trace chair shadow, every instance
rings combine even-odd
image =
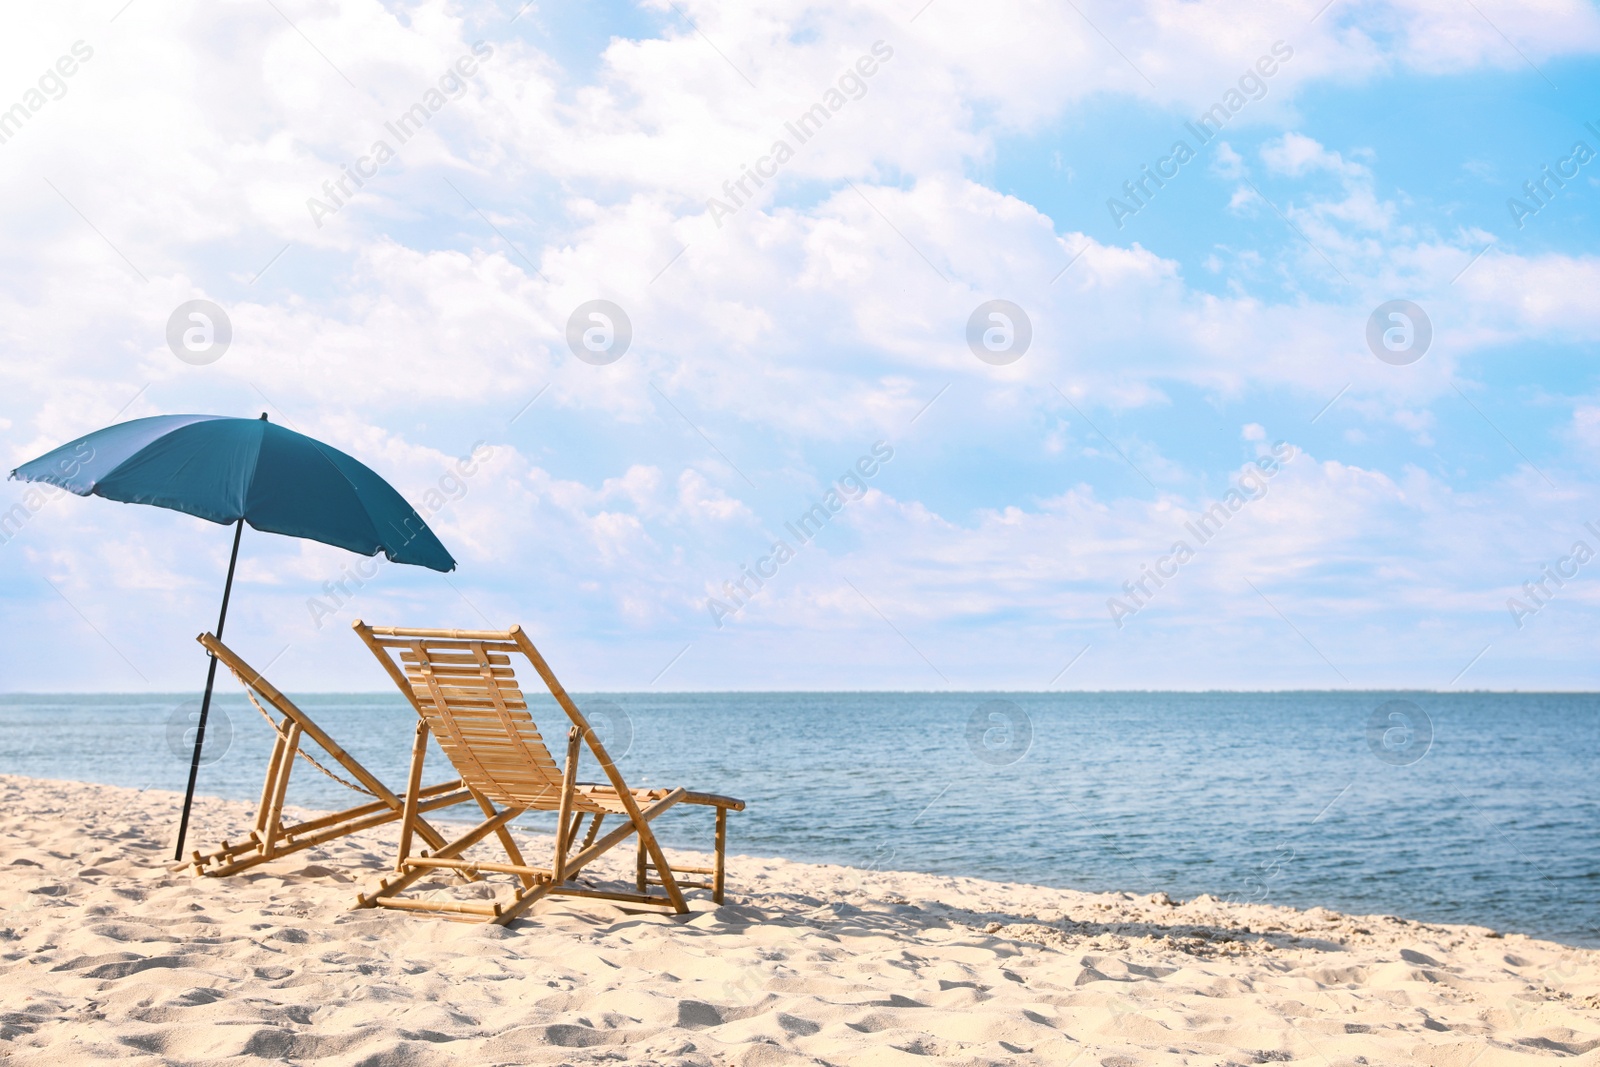
[[[1343,953],[1348,947],[1339,941],[1289,930],[1254,930],[1247,926],[1196,918],[1189,922],[1175,916],[1173,922],[1063,919],[1055,922],[1002,910],[969,908],[939,902],[901,903],[888,899],[863,907],[797,893],[764,893],[759,904],[736,902],[732,893],[728,903],[715,910],[716,922],[704,928],[711,932],[737,932],[740,927],[762,924],[798,926],[843,938],[966,932],[974,937],[1027,942],[1062,949],[1107,950],[1090,942],[1106,934],[1127,940],[1148,939],[1167,942],[1167,948],[1198,957],[1229,955],[1242,951],[1283,949]],[[681,918],[687,921],[699,917],[693,914]]]

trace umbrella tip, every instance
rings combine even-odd
[[[260,421],[268,421],[268,415],[266,412],[262,412],[260,416]]]

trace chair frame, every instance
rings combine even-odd
[[[274,726],[276,734],[253,827],[244,842],[223,841],[220,847],[208,852],[193,849],[189,858],[171,867],[176,871],[191,869],[196,876],[221,877],[364,830],[400,820],[406,813],[404,802],[327,734],[315,721],[232,650],[209,632],[196,637],[204,648],[230,669],[247,690],[252,690],[283,716]],[[285,797],[302,741],[309,736],[375,798],[372,802],[286,826],[283,819]],[[419,789],[411,829],[434,847],[444,846],[445,838],[419,814],[471,800],[460,778]]]
[[[357,897],[356,908],[386,907],[508,925],[539,900],[555,895],[590,897],[687,913],[685,888],[708,888],[716,904],[724,900],[727,811],[744,809],[742,800],[681,789],[630,790],[600,739],[520,626],[504,631],[485,631],[372,627],[357,619],[351,625],[418,713],[395,869]],[[491,667],[490,656],[519,652],[526,657],[570,721],[558,795],[536,804],[496,803],[468,778],[468,771],[457,761],[464,788],[483,813],[484,820],[454,840],[413,856],[413,838],[422,830],[417,816],[429,803],[420,785],[432,726],[417,689],[428,691],[433,709],[445,724],[453,723],[447,682],[435,679],[430,651],[447,655],[475,654],[488,696],[505,716],[497,678],[516,679],[508,667]],[[670,864],[651,827],[653,820],[681,802],[716,808],[713,868],[690,868]],[[441,869],[472,878],[486,872],[514,875],[519,883],[510,901],[483,902],[409,898],[400,895],[425,876]],[[592,861],[636,834],[638,851],[635,864],[636,892],[605,890],[577,884],[574,879]],[[554,810],[558,820],[550,865],[527,864],[511,835],[508,824],[529,810]],[[466,850],[493,835],[497,838],[509,862],[483,862],[464,859]],[[580,753],[586,746],[603,771],[609,786],[582,785],[577,779]],[[623,815],[623,824],[600,837],[601,823],[608,814]],[[418,662],[399,665],[389,651],[408,650]],[[710,874],[710,883],[682,883],[679,874]],[[475,761],[480,755],[462,740],[463,757]],[[596,798],[621,806],[622,812],[604,810]],[[584,815],[593,820],[579,844]],[[450,667],[458,678],[472,665]],[[650,885],[661,885],[664,894],[649,893]]]

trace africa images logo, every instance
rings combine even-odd
[[[426,89],[417,100],[392,121],[384,123],[385,129],[401,147],[426,128],[434,115],[442,110],[450,100],[457,100],[466,94],[469,80],[478,76],[481,65],[494,55],[494,47],[483,41],[474,44],[471,55],[463,55],[437,79],[437,86]],[[306,202],[310,217],[319,230],[325,218],[337,214],[368,181],[378,176],[381,169],[397,157],[397,150],[386,139],[378,138],[373,141],[368,154],[361,156],[351,165],[341,165],[340,176],[323,181],[322,191],[326,199],[310,196]]]
[[[1264,54],[1237,79],[1236,87],[1227,88],[1220,99],[1193,121],[1185,123],[1185,129],[1195,138],[1196,146],[1192,146],[1186,137],[1178,137],[1166,155],[1156,160],[1153,169],[1150,164],[1141,165],[1141,176],[1123,182],[1122,191],[1127,200],[1112,197],[1107,199],[1106,205],[1112,220],[1120,231],[1125,225],[1125,220],[1146,207],[1167,182],[1178,177],[1184,165],[1196,158],[1199,148],[1220,134],[1229,120],[1253,101],[1261,101],[1268,93],[1268,80],[1295,55],[1293,48],[1280,39],[1271,45],[1270,54]]]

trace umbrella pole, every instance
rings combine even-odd
[[[205,689],[201,705],[187,786],[173,859],[181,861],[200,766],[206,726],[217,667],[217,657],[211,654]],[[242,516],[237,523],[215,636],[219,641],[222,637],[244,522]]]

